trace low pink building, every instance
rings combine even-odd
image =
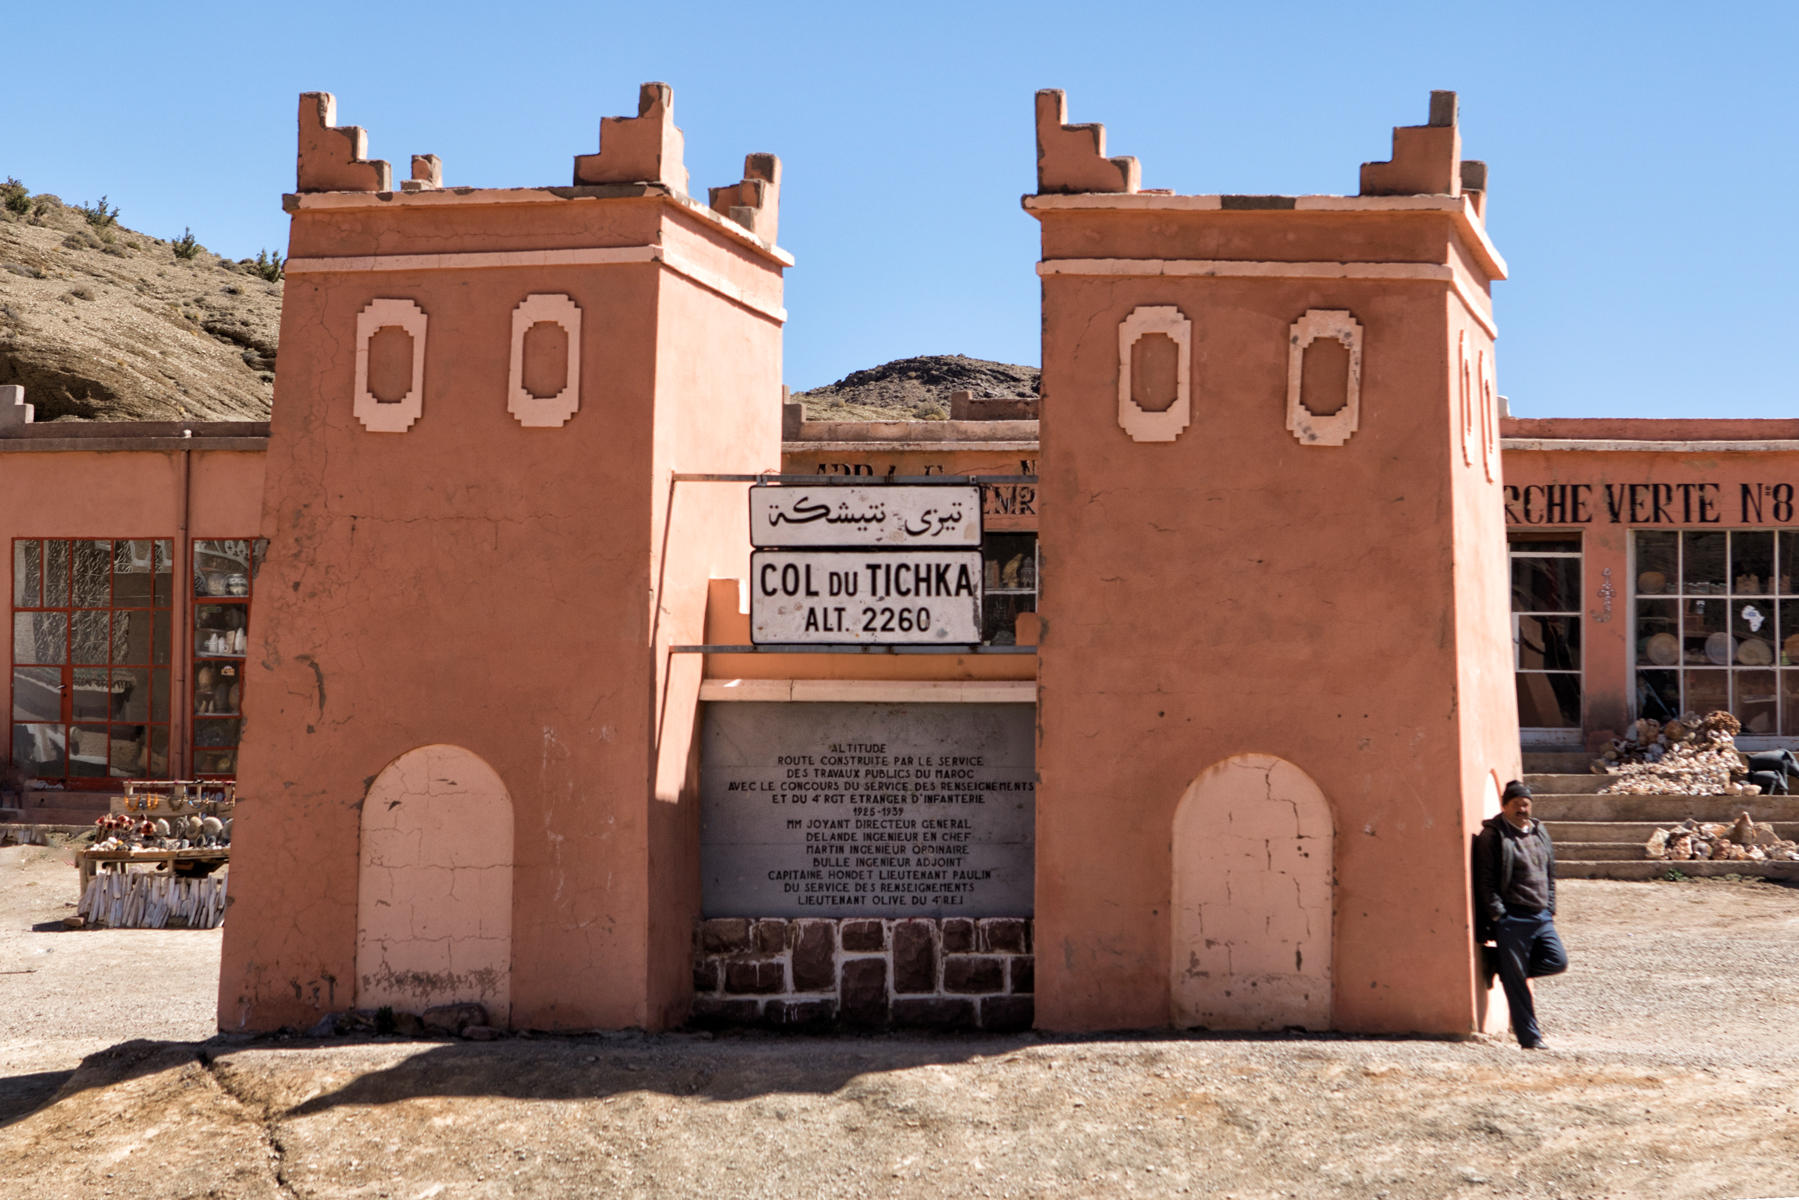
[[[267,425],[255,423],[30,423],[30,406],[20,387],[0,387],[0,518],[12,557],[9,694],[11,715],[10,766],[17,790],[0,803],[16,807],[18,819],[39,823],[88,822],[127,778],[231,777],[235,772],[243,699],[242,672],[253,617]]]
[[[1525,742],[1540,747],[1600,750],[1639,716],[1667,720],[1685,711],[1727,709],[1743,722],[1738,744],[1752,750],[1792,744],[1799,735],[1799,509],[1794,505],[1799,422],[1784,420],[1633,420],[1533,419],[1507,421],[1505,504],[1514,582],[1514,634],[1518,647],[1517,698]]]

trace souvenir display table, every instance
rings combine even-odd
[[[79,916],[92,926],[163,928],[173,920],[197,929],[219,925],[225,908],[228,874],[219,871],[229,863],[230,816],[235,806],[235,785],[230,782],[128,780],[110,815],[97,820],[98,842],[78,852]]]

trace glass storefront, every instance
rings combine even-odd
[[[1633,535],[1633,603],[1637,715],[1665,720],[1683,711],[1729,710],[1741,720],[1745,737],[1799,735],[1799,531],[1789,530],[1639,531]]]
[[[1037,605],[1037,534],[1028,532],[987,533],[982,542],[984,576],[982,641],[987,644],[1008,645],[1015,643],[1015,622],[1020,613],[1035,612]]]
[[[167,778],[169,767],[171,616],[173,593],[172,542],[154,539],[16,539],[13,548],[12,762],[24,776],[68,787],[102,787],[115,778]]]
[[[193,603],[191,760],[193,776],[204,778],[234,777],[237,767],[237,750],[242,734],[243,668],[245,661],[254,580],[267,540],[229,539],[225,540],[196,540],[193,545]]]
[[[1582,566],[1580,534],[1513,534],[1508,538],[1515,679],[1520,726],[1524,730],[1578,730],[1581,724],[1582,672],[1580,603]]]

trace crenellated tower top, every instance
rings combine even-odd
[[[448,202],[453,196],[426,196],[421,193],[450,192],[456,197],[491,198],[502,191],[537,191],[572,198],[588,195],[619,195],[621,188],[669,196],[699,210],[715,213],[763,244],[772,247],[777,233],[781,163],[776,155],[759,151],[746,156],[744,177],[736,183],[709,189],[709,204],[699,205],[689,194],[689,177],[683,161],[684,135],[672,118],[672,88],[664,82],[641,84],[637,115],[602,118],[597,153],[574,155],[572,189],[514,189],[444,188],[442,160],[434,153],[410,156],[411,176],[395,187],[390,162],[368,157],[368,135],[361,126],[337,125],[336,99],[331,92],[308,92],[300,96],[296,194],[365,193],[392,199],[394,193],[423,202]]]

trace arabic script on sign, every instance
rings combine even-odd
[[[981,537],[981,497],[975,485],[924,485],[792,487],[759,485],[750,489],[751,542],[758,548],[815,547],[909,547],[954,548],[979,546]]]

